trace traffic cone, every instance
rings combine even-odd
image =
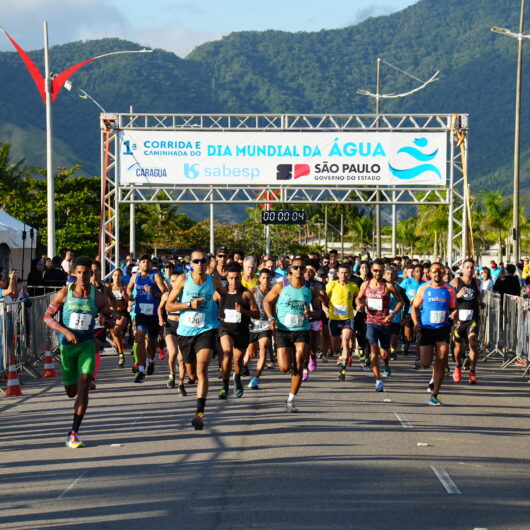
[[[11,355],[10,358],[6,395],[6,397],[17,397],[23,395],[21,389],[17,373],[15,360],[13,355]]]
[[[57,377],[52,354],[51,353],[48,348],[47,348],[45,352],[44,367],[44,372],[43,377],[46,378],[53,378]]]

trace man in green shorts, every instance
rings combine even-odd
[[[84,447],[84,443],[80,441],[78,434],[80,426],[88,405],[89,386],[95,368],[96,348],[94,334],[95,314],[100,313],[107,317],[111,314],[106,296],[98,292],[90,282],[92,260],[87,257],[78,257],[75,263],[73,275],[76,279],[75,283],[62,288],[56,295],[47,309],[44,318],[45,324],[57,333],[61,353],[62,375],[66,393],[71,398],[75,397],[73,426],[68,434],[66,445],[71,448]],[[60,312],[60,322],[53,317]]]

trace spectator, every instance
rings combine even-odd
[[[44,266],[41,260],[37,259],[33,259],[31,263],[31,267],[27,279],[27,284],[29,287],[29,291],[31,296],[39,296],[45,293],[42,287],[44,284],[43,274],[44,270]],[[40,288],[35,288],[35,286],[40,286]]]
[[[482,279],[481,288],[482,291],[492,291],[493,289],[493,280],[491,276],[490,269],[487,267],[483,267],[480,272],[481,278]]]
[[[501,294],[502,295],[507,294],[515,296],[521,296],[521,287],[519,279],[515,276],[516,268],[514,264],[507,264],[505,270],[505,274],[499,277],[495,282],[493,287],[493,291]]]
[[[65,286],[67,281],[68,277],[67,273],[63,270],[61,265],[62,261],[60,257],[57,256],[52,259],[52,268],[45,271],[43,277],[44,281],[44,285],[52,287],[61,287]]]
[[[65,254],[65,257],[61,264],[61,266],[64,272],[69,276],[73,274],[74,266],[74,254],[72,250],[68,249]]]

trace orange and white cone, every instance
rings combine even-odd
[[[44,368],[44,372],[43,377],[46,378],[53,378],[57,377],[57,376],[54,364],[53,357],[50,351],[47,349],[45,353]]]
[[[11,355],[10,358],[6,395],[6,397],[17,397],[23,395],[21,389],[16,368],[16,364],[13,355]]]

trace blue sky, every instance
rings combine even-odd
[[[332,0],[325,2],[318,0],[160,0],[17,0],[8,7],[3,9],[0,24],[27,50],[42,48],[42,22],[48,20],[50,45],[73,41],[106,37],[116,37],[133,41],[143,45],[160,48],[185,56],[196,46],[210,40],[216,40],[234,31],[275,29],[289,31],[314,31],[337,28],[355,24],[371,16],[387,15],[413,4],[419,0]],[[10,43],[0,35],[0,51],[12,50]]]

